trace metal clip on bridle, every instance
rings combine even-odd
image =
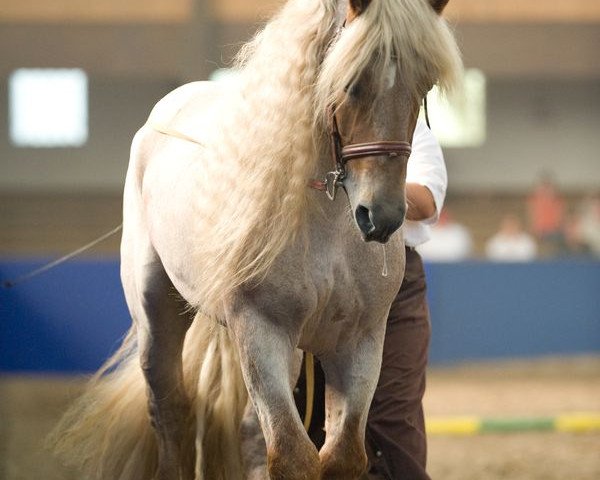
[[[326,174],[324,183],[325,187],[325,192],[327,196],[331,201],[335,200],[337,188],[343,186],[343,181],[342,172],[335,170],[336,171],[331,171]]]

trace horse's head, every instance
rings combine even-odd
[[[355,220],[365,240],[385,243],[404,221],[407,208],[405,189],[407,163],[410,155],[412,138],[423,97],[447,70],[451,69],[448,50],[440,52],[439,14],[448,0],[430,0],[431,8],[427,7],[426,0],[412,0],[404,2],[377,0],[350,0],[344,27],[325,60],[322,79],[337,70],[338,78],[329,81],[331,107],[328,119],[334,152]],[[427,45],[431,32],[435,45]],[[392,4],[403,4],[402,10]],[[407,16],[420,16],[416,20]]]

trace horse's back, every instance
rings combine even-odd
[[[220,83],[204,81],[198,81],[183,85],[170,92],[155,105],[148,118],[146,125],[157,130],[170,133],[176,135],[180,134],[191,139],[201,142],[205,134],[214,124],[214,116],[227,86]]]

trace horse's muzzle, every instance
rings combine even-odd
[[[375,209],[370,209],[363,205],[359,205],[355,211],[355,219],[365,241],[376,241],[383,244],[387,242],[391,236],[403,223],[405,216],[405,210],[398,211],[396,215],[385,215],[382,211]]]

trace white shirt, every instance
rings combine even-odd
[[[412,153],[408,161],[406,182],[419,184],[425,186],[431,191],[436,207],[436,214],[430,218],[419,221],[406,221],[402,227],[406,246],[415,247],[424,243],[431,237],[430,231],[431,225],[436,223],[443,206],[447,187],[447,173],[442,150],[437,140],[423,120],[419,119],[415,129],[412,145]]]

